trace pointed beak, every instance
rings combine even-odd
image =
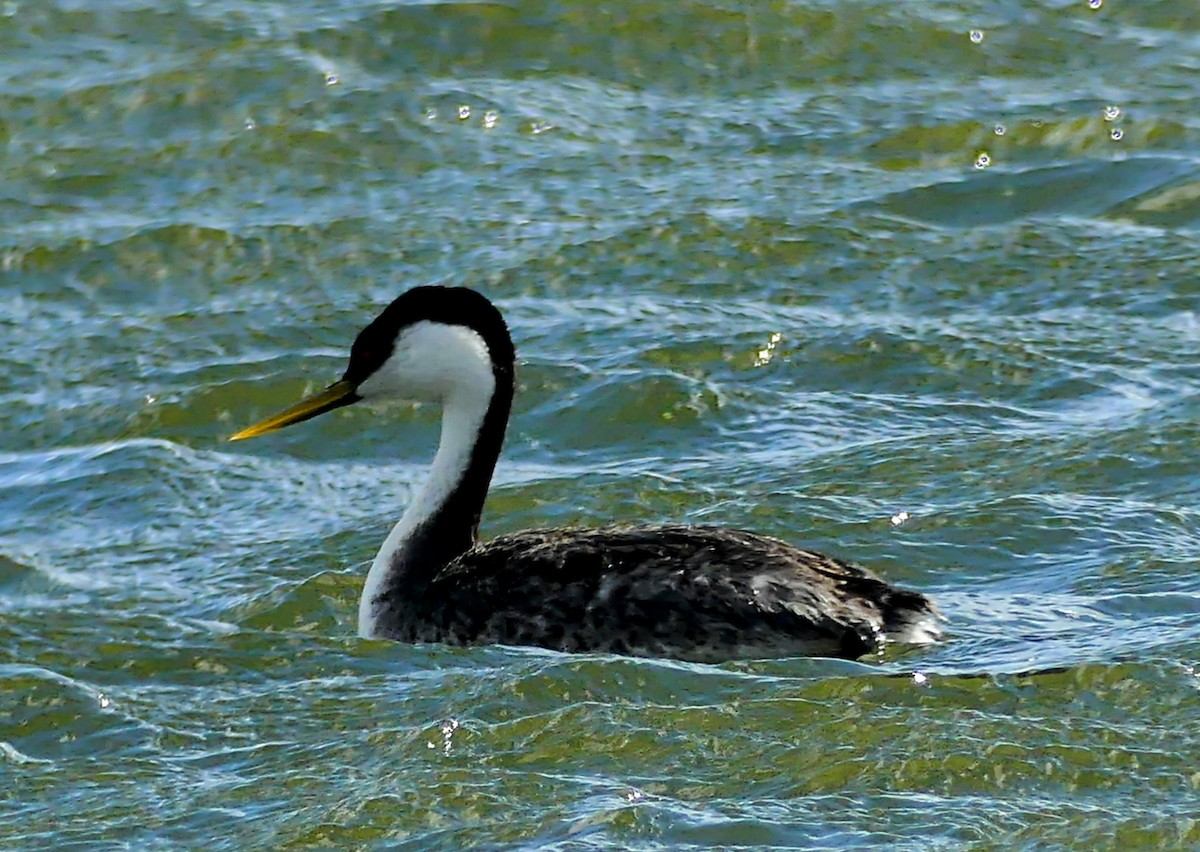
[[[304,421],[331,410],[354,403],[362,399],[355,393],[355,386],[342,379],[320,392],[307,397],[295,405],[277,414],[238,432],[230,437],[230,441],[243,440],[276,431],[290,425]]]

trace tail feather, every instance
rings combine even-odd
[[[884,603],[884,635],[890,641],[907,644],[932,644],[944,637],[940,622],[944,620],[936,605],[928,598],[922,594],[900,590],[894,590]]]

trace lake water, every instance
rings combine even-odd
[[[1200,263],[1200,7],[1194,0],[687,2],[396,3],[373,0],[6,0],[0,6],[0,848],[221,849],[1187,848],[1200,846]],[[855,662],[799,659],[708,666],[505,648],[410,647],[355,638],[357,595],[375,549],[419,482],[437,439],[437,412],[348,409],[268,438],[230,446],[228,434],[339,376],[356,330],[409,285],[473,285],[505,310],[520,352],[518,401],[483,526],[486,535],[546,524],[679,520],[747,527],[863,563],[938,600],[949,617],[947,642]]]

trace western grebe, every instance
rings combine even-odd
[[[361,636],[412,642],[530,645],[571,652],[600,652],[704,661],[798,655],[858,657],[891,641],[926,644],[940,637],[938,609],[927,596],[893,587],[861,567],[753,533],[723,528],[665,525],[522,531],[480,543],[477,534],[482,508],[507,427],[514,388],[515,350],[501,313],[482,295],[470,289],[423,285],[402,294],[357,335],[342,379],[286,410],[230,437],[235,441],[264,434],[361,400],[429,401],[443,406],[441,437],[428,479],[383,543],[367,575],[358,610]]]

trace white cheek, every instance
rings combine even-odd
[[[453,394],[464,392],[488,398],[495,387],[490,356],[482,337],[465,327],[422,321],[402,331],[395,343],[393,353],[381,367],[358,386],[357,392],[365,400],[407,400],[427,402],[444,402]]]

